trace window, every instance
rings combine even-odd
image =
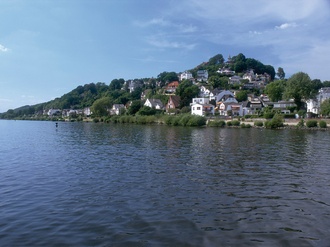
[[[197,107],[197,110],[201,110],[201,107]]]

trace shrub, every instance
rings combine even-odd
[[[213,127],[224,127],[226,124],[226,122],[222,120],[213,120],[215,121],[210,121],[208,122],[208,126]]]
[[[182,126],[186,126],[192,116],[187,114],[186,116],[186,114],[182,116],[179,122],[179,125]]]
[[[240,126],[240,121],[238,120],[233,120],[232,123],[233,126]]]
[[[309,128],[317,127],[317,120],[310,120],[306,121],[306,126]]]
[[[249,124],[242,123],[240,126],[242,127],[240,128],[249,128],[253,127]]]
[[[327,124],[324,120],[320,120],[319,123],[319,127],[322,128],[327,128]]]
[[[272,112],[264,112],[263,115],[264,118],[267,119],[272,119],[274,117],[274,113]]]
[[[297,127],[300,128],[304,127],[304,120],[302,119],[298,122]]]
[[[191,116],[187,124],[187,126],[204,126],[206,123],[206,118],[202,116]]]
[[[274,129],[279,128],[284,126],[283,117],[281,115],[277,114],[276,113],[272,119],[265,122],[265,127],[267,128]]]
[[[254,124],[254,126],[260,127],[264,127],[262,126],[264,125],[262,121],[255,121]]]
[[[232,121],[229,121],[226,123],[228,127],[232,126]]]

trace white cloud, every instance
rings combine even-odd
[[[282,29],[282,30],[290,28],[294,28],[298,26],[295,22],[291,23],[286,23],[282,24],[279,26],[275,26],[275,29]]]
[[[170,24],[170,23],[161,18],[154,18],[148,21],[134,21],[133,24],[139,27],[145,28],[151,26],[169,26]]]
[[[161,40],[154,37],[150,37],[147,41],[149,44],[159,48],[166,48],[183,49],[191,50],[194,49],[196,46],[196,44],[187,44],[183,42],[169,41],[165,39],[162,38]]]
[[[0,52],[6,52],[10,50],[4,46],[0,44]]]

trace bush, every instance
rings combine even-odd
[[[274,129],[279,128],[284,126],[283,122],[284,124],[283,117],[281,115],[277,114],[275,114],[273,118],[271,119],[273,120],[269,120],[265,122],[265,127],[267,128]]]
[[[242,127],[240,128],[249,128],[253,127],[249,124],[242,123],[240,126]]]
[[[191,116],[187,124],[187,126],[204,126],[206,123],[206,118],[202,116]]]
[[[213,127],[224,127],[226,124],[226,122],[222,120],[213,120],[215,121],[210,121],[208,122],[208,126]]]
[[[302,119],[298,122],[297,127],[300,128],[304,127],[304,120]]]
[[[179,123],[180,126],[186,126],[192,116],[190,115],[183,115],[180,120]]]
[[[327,128],[327,124],[324,120],[320,120],[319,123],[319,127],[322,128]]]
[[[306,126],[309,128],[317,127],[317,120],[310,120],[306,121]]]
[[[254,124],[254,126],[260,127],[264,127],[262,126],[264,125],[262,121],[255,121]]]
[[[232,121],[229,121],[226,123],[228,127],[232,126]]]
[[[232,123],[233,126],[240,126],[240,121],[238,120],[233,120]]]

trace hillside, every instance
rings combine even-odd
[[[161,99],[166,102],[166,97],[162,97],[158,94],[162,93],[161,88],[171,81],[178,80],[178,73],[174,72],[162,72],[156,78],[150,78],[136,79],[132,81],[138,81],[140,86],[131,93],[130,94],[129,85],[132,80],[126,81],[123,79],[113,79],[109,85],[102,82],[86,84],[78,87],[58,98],[44,103],[28,106],[23,106],[15,109],[11,109],[4,113],[0,114],[0,118],[10,119],[24,116],[41,115],[43,114],[45,110],[54,109],[81,109],[92,106],[95,101],[104,97],[108,99],[109,104],[125,104],[130,101],[135,100],[139,100],[143,91],[149,89],[149,96],[154,96]],[[217,71],[221,68],[227,68],[236,72],[237,73],[242,73],[248,69],[252,69],[259,74],[268,73],[274,80],[275,74],[274,66],[264,64],[257,60],[252,58],[247,58],[241,53],[230,58],[226,61],[220,53],[210,58],[208,62],[204,62],[189,70],[195,78],[198,70],[207,70],[210,78],[221,77]]]

